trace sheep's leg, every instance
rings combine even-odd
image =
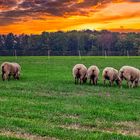
[[[106,80],[104,78],[103,83],[105,86],[106,84]]]
[[[98,82],[98,78],[96,78],[96,85]]]
[[[131,86],[133,88],[135,86],[135,82],[134,80]]]
[[[16,79],[16,74],[13,74],[13,78]]]
[[[8,74],[8,82],[10,80],[11,74]]]
[[[135,87],[138,87],[138,81],[135,81]]]
[[[80,80],[80,84],[83,84],[83,81],[84,77],[81,77]]]
[[[90,82],[89,82],[91,85],[91,79],[90,77]]]
[[[4,75],[5,80],[9,79],[8,78],[8,74],[6,72]]]
[[[130,89],[131,85],[131,82],[129,81],[127,81],[128,86]]]
[[[94,77],[93,81],[93,85],[96,85],[96,79]]]
[[[127,81],[127,85],[129,88],[129,81]]]
[[[111,81],[111,86],[115,85],[114,84],[114,81]]]
[[[113,81],[111,80],[109,80],[110,86],[113,86]]]
[[[79,78],[75,77],[75,84],[78,84],[78,79]]]
[[[4,81],[5,80],[4,77],[4,72],[2,72],[2,80]]]
[[[113,86],[113,80],[114,82],[113,75],[111,75],[109,79],[110,85],[111,86]]]
[[[19,76],[20,75],[16,74],[15,79],[18,80],[19,80]]]
[[[104,80],[104,85],[106,85],[106,80]]]
[[[94,79],[92,79],[92,85],[94,85]]]
[[[19,73],[17,71],[13,76],[15,80],[19,80]]]
[[[93,79],[93,85],[95,85],[95,79]]]
[[[109,84],[111,87],[111,81],[109,79]]]
[[[20,78],[20,72],[18,70],[17,75],[17,80],[21,79]]]
[[[97,84],[97,78],[94,78],[94,82],[96,86]]]
[[[79,78],[77,78],[77,84],[79,84]]]
[[[97,81],[98,81],[96,78],[96,84],[97,86]]]
[[[84,78],[86,77],[82,76],[80,78],[80,84],[83,84],[84,82]]]
[[[15,80],[19,80],[19,76],[17,74],[14,78]]]
[[[19,80],[19,76],[18,75],[16,79]]]
[[[80,79],[80,86],[82,83],[82,79]]]
[[[6,79],[7,81],[7,73],[4,73],[3,77],[5,81]]]
[[[112,82],[112,87],[114,84],[114,79]]]

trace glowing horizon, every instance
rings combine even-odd
[[[6,34],[11,32],[16,34],[20,34],[24,33],[29,34],[39,34],[44,31],[51,32],[58,31],[83,30],[87,29],[94,30],[108,30],[113,31],[136,32],[140,32],[140,0],[92,0],[94,1],[88,0],[75,0],[75,2],[71,0],[14,0],[10,0],[8,1],[0,0],[0,34]]]

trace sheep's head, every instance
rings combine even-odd
[[[135,85],[136,87],[139,86],[140,81],[138,80],[140,79],[136,79],[135,81]]]
[[[124,77],[123,76],[124,71],[123,73],[123,71],[119,71],[119,77],[122,81]]]
[[[118,77],[116,81],[117,84],[120,88],[122,84],[122,79],[118,76]]]
[[[86,83],[87,79],[87,77],[84,77],[83,79],[83,83]]]

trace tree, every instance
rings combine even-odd
[[[9,33],[6,37],[5,43],[5,47],[8,49],[13,49],[14,45],[14,37],[13,33]]]

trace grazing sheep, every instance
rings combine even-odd
[[[85,65],[81,64],[76,64],[73,68],[72,70],[73,76],[75,79],[75,84],[78,84],[79,79],[80,80],[80,84],[85,83],[87,79],[86,75],[87,71],[87,69]]]
[[[103,71],[103,73],[102,73],[104,85],[106,84],[106,80],[109,80],[110,85],[112,86],[114,82],[115,81],[118,86],[121,86],[121,80],[119,76],[118,70],[115,69],[111,67],[106,67]]]
[[[3,81],[8,79],[9,81],[10,79],[10,77],[13,76],[15,80],[16,78],[18,81],[20,74],[21,68],[19,64],[17,63],[3,62],[5,63],[2,63],[1,67],[2,73],[2,77]]]
[[[120,69],[119,73],[119,77],[123,80],[124,78],[127,82],[127,84],[129,88],[132,87],[133,89],[134,85],[136,87],[139,85],[140,81],[140,70],[134,67],[130,66],[124,66]]]
[[[89,67],[87,71],[87,76],[90,80],[90,84],[93,83],[91,84],[97,85],[98,78],[99,72],[100,72],[98,67],[94,65],[93,65]]]

